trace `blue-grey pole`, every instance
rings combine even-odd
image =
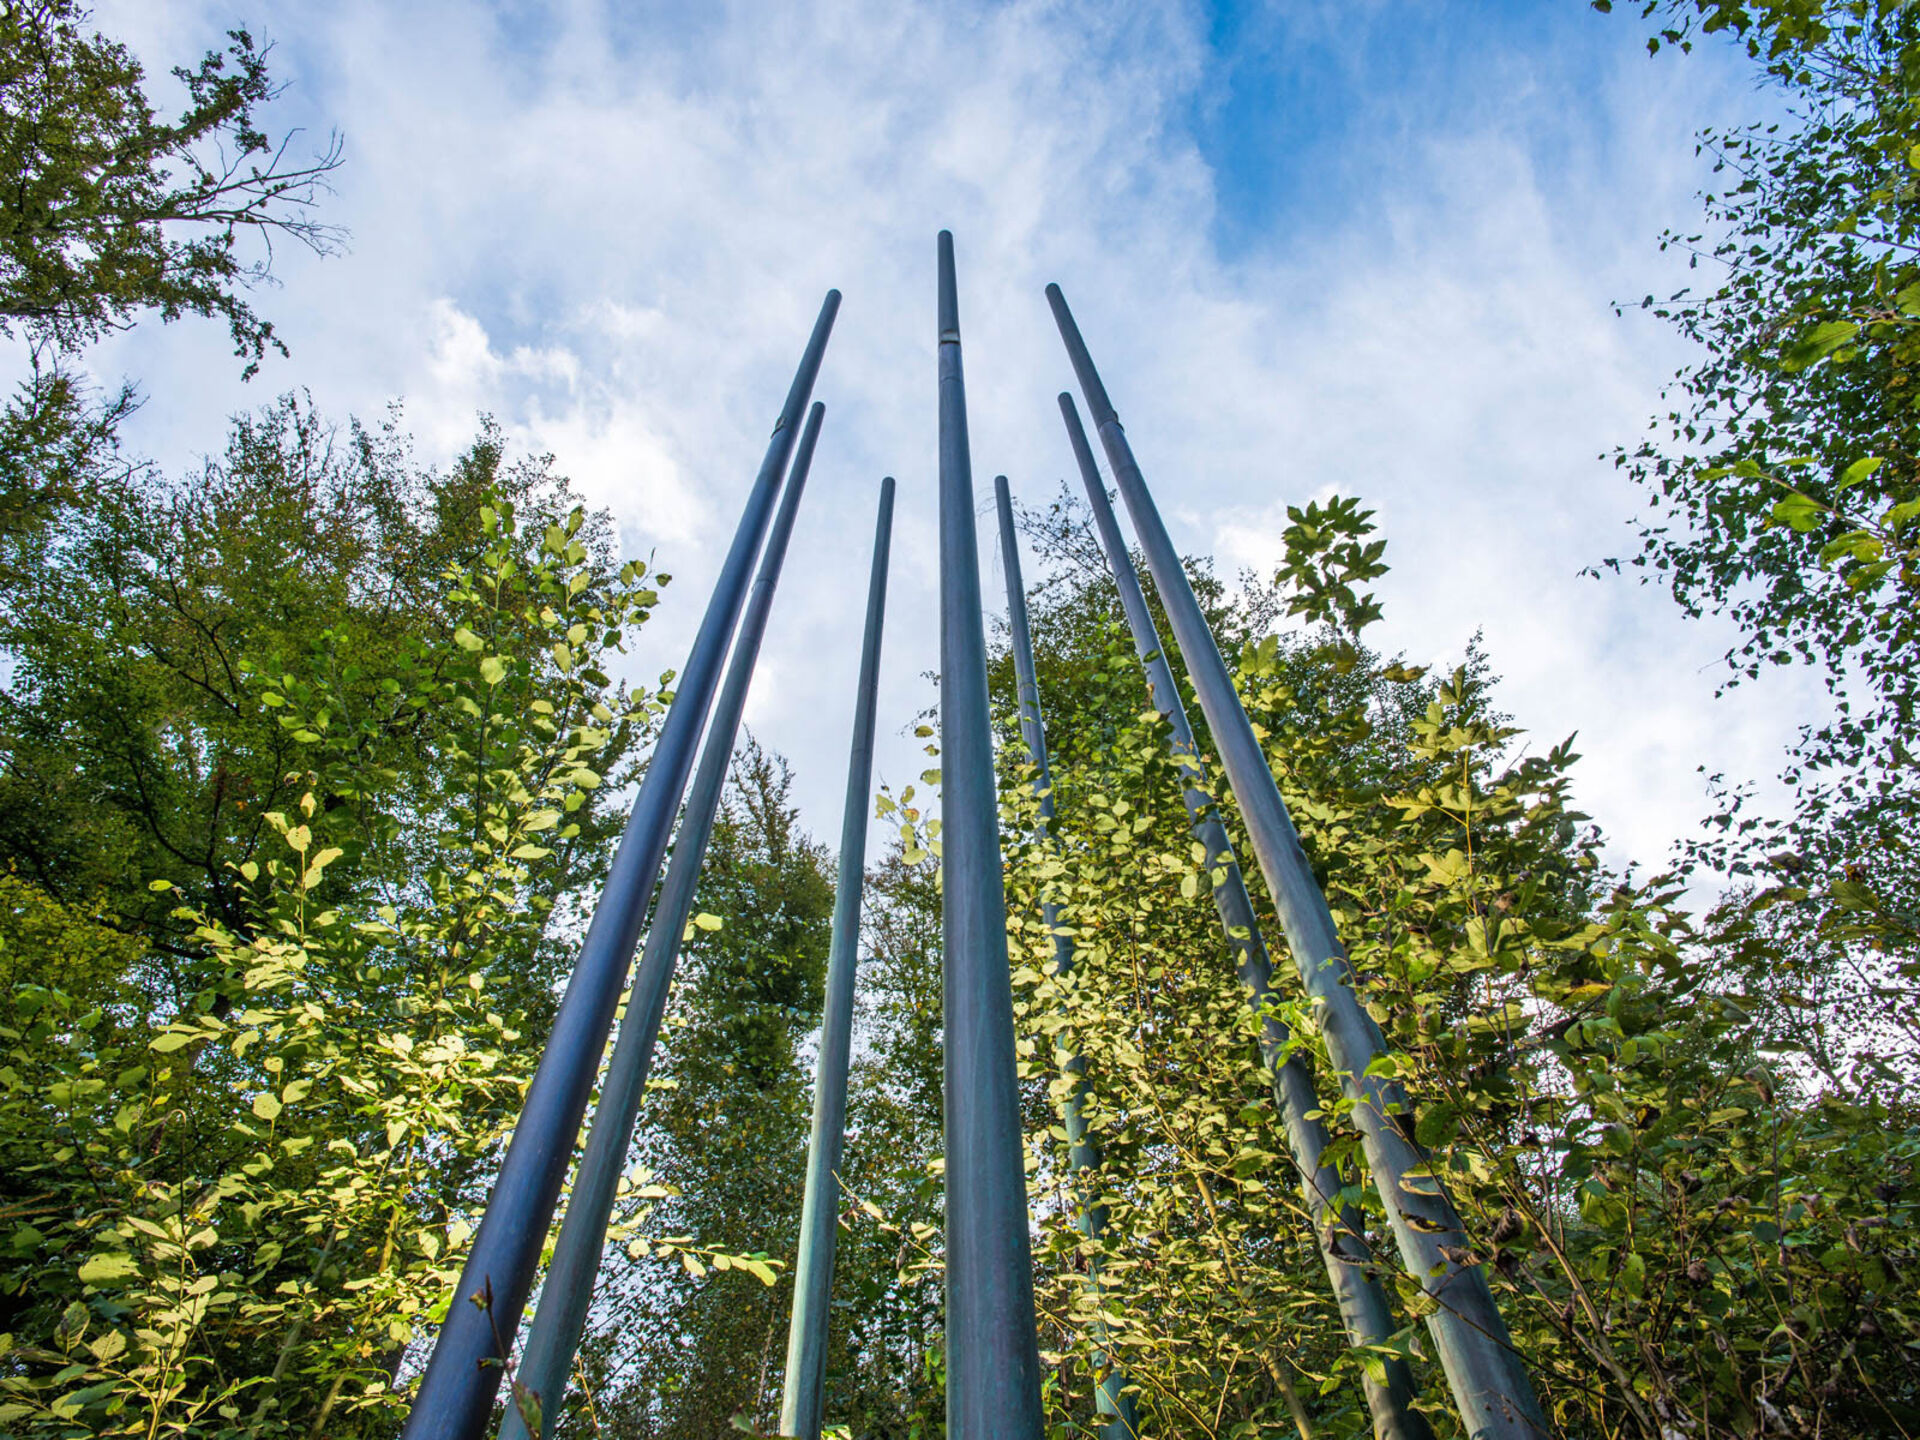
[[[1000,475],[994,483],[1016,684],[1017,711],[1022,738],[1035,771],[1033,787],[1040,799],[1036,838],[1044,844],[1055,807],[1024,587],[1007,477]],[[1063,1039],[1055,1047],[1054,1062],[1069,1085],[1061,1109],[1068,1140],[1069,1167],[1076,1176],[1084,1176],[1076,1203],[1076,1226],[1089,1241],[1098,1241],[1106,1223],[1106,1207],[1097,1200],[1102,1153],[1097,1139],[1091,1134],[1084,1115],[1085,1059]],[[1100,1373],[1094,1398],[1101,1440],[1133,1440],[1139,1433],[1136,1405],[1125,1389],[1125,1374],[1110,1364],[1105,1324],[1096,1317],[1092,1329]],[[1042,919],[1054,945],[1053,973],[1063,981],[1072,974],[1075,956],[1072,941],[1064,932],[1056,902],[1042,900]],[[1089,1288],[1099,1293],[1101,1264],[1097,1254],[1089,1262]]]
[[[1466,1249],[1460,1220],[1441,1187],[1412,1175],[1426,1158],[1401,1127],[1409,1112],[1404,1089],[1367,1071],[1385,1052],[1384,1036],[1353,991],[1351,966],[1253,729],[1096,369],[1057,284],[1046,293],[1122,496],[1132,519],[1306,990],[1316,1009],[1330,1058],[1356,1102],[1353,1113],[1370,1169],[1405,1264],[1437,1304],[1427,1323],[1466,1429],[1475,1440],[1534,1440],[1549,1433],[1524,1364],[1514,1348],[1480,1266],[1458,1264],[1444,1252]]]
[[[480,1227],[403,1430],[403,1440],[476,1440],[484,1434],[503,1371],[504,1349],[515,1335],[669,838],[729,641],[743,606],[750,576],[841,299],[838,290],[829,290],[788,393],[665,721],[493,1188]]]
[[[895,481],[889,476],[881,484],[846,789],[821,1036],[816,1061],[813,1112],[782,1399],[780,1435],[818,1440],[822,1429],[829,1310],[839,1214],[838,1177],[843,1151],[849,1063],[860,933],[880,657],[884,619]]]
[[[1071,396],[1062,392],[1058,401],[1096,525],[1145,674],[1152,702],[1169,727],[1169,748],[1182,774],[1183,799],[1191,820],[1191,835],[1204,847],[1217,912],[1250,1005],[1262,1019],[1260,1043],[1301,1185],[1308,1214],[1348,1336],[1354,1345],[1381,1345],[1395,1330],[1386,1296],[1373,1275],[1358,1208],[1340,1203],[1341,1178],[1321,1160],[1328,1143],[1311,1070],[1300,1054],[1285,1057],[1291,1037],[1287,1026],[1270,1008],[1273,997],[1271,963],[1243,875],[1210,791],[1210,782],[1155,625]],[[1399,1357],[1385,1358],[1385,1384],[1366,1378],[1364,1386],[1377,1440],[1431,1440],[1431,1427],[1411,1405],[1414,1393],[1410,1367]]]
[[[606,1232],[646,1083],[684,933],[695,900],[702,863],[724,787],[761,644],[822,423],[825,407],[816,402],[808,415],[729,660],[725,680],[713,714],[599,1098],[517,1378],[540,1400],[542,1439],[553,1434],[602,1263]],[[528,1440],[518,1406],[508,1405],[500,1429],[501,1440]]]
[[[945,1131],[947,1430],[950,1440],[1040,1440],[1042,1433],[1039,1366],[991,730],[984,631],[952,239],[944,230],[938,237],[938,358],[941,645],[940,689]]]

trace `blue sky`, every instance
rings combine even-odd
[[[1762,778],[1815,696],[1791,673],[1721,702],[1711,700],[1725,630],[1682,621],[1662,595],[1578,573],[1628,546],[1637,497],[1600,456],[1639,437],[1684,349],[1654,321],[1610,304],[1683,283],[1656,237],[1698,215],[1693,131],[1760,112],[1744,61],[1721,46],[1649,59],[1637,21],[1571,1],[1304,0],[1223,7],[1032,0],[986,6],[835,0],[693,6],[586,0],[238,5],[225,0],[108,0],[98,13],[162,74],[242,21],[275,41],[278,72],[293,83],[270,119],[346,135],[347,159],[327,215],[353,232],[344,256],[281,255],[281,288],[262,298],[295,352],[243,387],[213,325],[146,326],[94,352],[101,381],[137,376],[148,397],[137,442],[175,469],[219,447],[227,415],[299,386],[331,415],[376,415],[398,398],[424,459],[450,458],[486,410],[617,514],[630,551],[655,552],[679,579],[632,665],[644,677],[679,662],[812,314],[829,284],[848,297],[819,389],[829,418],[748,719],[764,742],[792,756],[815,833],[835,830],[874,487],[883,472],[901,479],[880,772],[897,786],[924,763],[908,734],[935,658],[933,234],[956,231],[979,495],[1004,470],[1021,499],[1042,501],[1071,471],[1052,396],[1070,380],[1040,292],[1058,279],[1074,305],[1181,546],[1234,570],[1272,567],[1287,504],[1342,489],[1376,506],[1390,543],[1383,641],[1417,661],[1448,660],[1482,632],[1514,717],[1545,745],[1580,731],[1579,791],[1625,858],[1656,861],[1706,808],[1699,767]],[[985,592],[999,588],[990,530],[983,526]]]
[[[1207,51],[1186,121],[1213,176],[1217,210],[1211,238],[1226,257],[1265,249],[1298,228],[1365,224],[1380,197],[1372,178],[1419,138],[1475,125],[1510,127],[1545,165],[1605,163],[1613,135],[1602,110],[1540,103],[1546,95],[1591,93],[1626,63],[1644,62],[1644,31],[1630,19],[1603,19],[1575,0],[1484,0],[1480,3],[1369,3],[1331,6],[1237,2],[1202,6]],[[1715,53],[1707,62],[1717,83],[1727,57]]]

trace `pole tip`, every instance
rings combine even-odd
[[[1045,288],[1045,294],[1050,301],[1064,304],[1064,297],[1059,285],[1050,281]]]
[[[937,252],[938,330],[941,344],[959,342],[959,331],[956,272],[952,232],[943,229],[937,236]]]

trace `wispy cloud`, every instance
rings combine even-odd
[[[370,413],[400,395],[426,449],[449,455],[485,409],[618,513],[634,551],[656,548],[679,580],[634,673],[677,665],[814,309],[830,284],[848,297],[820,390],[830,418],[749,718],[766,741],[796,758],[811,823],[831,834],[844,758],[874,486],[883,472],[903,482],[882,706],[902,728],[929,697],[920,673],[935,664],[933,233],[957,232],[979,491],[999,469],[1036,500],[1070,470],[1051,397],[1070,380],[1039,293],[1048,279],[1066,286],[1182,544],[1233,565],[1271,565],[1286,503],[1339,487],[1377,505],[1390,538],[1386,639],[1419,660],[1452,655],[1483,629],[1511,712],[1545,744],[1581,730],[1581,793],[1627,855],[1655,861],[1705,803],[1696,766],[1762,776],[1809,698],[1789,677],[1728,702],[1709,701],[1724,633],[1682,622],[1658,593],[1577,578],[1581,567],[1625,547],[1635,497],[1598,455],[1638,435],[1681,351],[1650,321],[1614,318],[1608,302],[1678,283],[1653,248],[1658,229],[1693,215],[1693,127],[1746,101],[1735,67],[1709,56],[1651,65],[1625,22],[1408,1],[1235,21],[1182,4],[906,5],[869,0],[666,8],[556,3],[281,6],[261,22],[294,86],[283,112],[346,131],[349,157],[333,217],[353,229],[352,254],[324,263],[284,256],[285,290],[267,299],[296,353],[245,391],[210,327],[145,328],[98,353],[102,372],[141,375],[150,396],[140,440],[164,460],[218,447],[224,414],[299,382],[331,411]],[[100,17],[159,65],[210,43],[242,13],[222,0],[155,7],[115,0]],[[909,782],[924,762],[904,734],[882,746],[882,774]]]

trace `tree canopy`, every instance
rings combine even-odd
[[[668,578],[574,493],[553,457],[519,454],[487,419],[456,456],[419,458],[397,407],[382,422],[332,421],[301,391],[242,414],[196,472],[168,475],[121,447],[131,392],[95,399],[62,367],[77,347],[148,315],[222,317],[250,371],[279,341],[246,296],[266,263],[247,238],[331,243],[310,213],[339,149],[302,164],[266,135],[267,50],[244,31],[179,78],[188,108],[161,122],[138,63],[67,0],[0,5],[0,331],[28,340],[27,373],[0,431],[0,1433],[30,1437],[394,1437],[460,1270],[674,677],[647,641]],[[1369,1072],[1406,1090],[1398,1122],[1422,1158],[1400,1184],[1445,1192],[1465,1223],[1450,1265],[1483,1268],[1554,1433],[1583,1440],[1913,1435],[1920,1427],[1920,1028],[1913,728],[1918,441],[1907,390],[1920,291],[1916,18],[1899,0],[1655,0],[1637,12],[1657,53],[1735,38],[1788,118],[1703,135],[1717,177],[1698,234],[1673,235],[1709,283],[1649,305],[1696,345],[1649,437],[1616,457],[1652,504],[1629,568],[1738,625],[1728,684],[1783,663],[1818,667],[1833,707],[1786,755],[1790,808],[1761,814],[1733,775],[1701,838],[1660,873],[1615,869],[1573,790],[1574,740],[1530,741],[1500,703],[1496,656],[1465,634],[1451,663],[1421,668],[1377,646],[1389,544],[1359,496],[1292,506],[1277,568],[1224,581],[1202,556],[1187,569],[1387,1046]],[[1387,1238],[1392,1220],[1313,1006],[1289,977],[1251,1006],[1212,899],[1226,869],[1192,833],[1176,759],[1083,508],[1067,498],[1023,520],[1041,568],[1030,596],[1055,811],[1043,829],[1004,645],[993,656],[997,779],[1048,1433],[1095,1434],[1095,1388],[1116,1379],[1150,1435],[1357,1440],[1373,1432],[1362,1383],[1404,1365],[1438,1440],[1465,1435],[1426,1325],[1437,1303]],[[715,827],[581,1355],[566,1395],[528,1396],[567,1436],[686,1437],[767,1432],[776,1414],[835,870],[796,810],[788,761],[748,740]],[[853,1436],[925,1440],[944,1433],[940,760],[926,698],[928,769],[875,801],[893,834],[868,886],[827,1380],[827,1416]],[[1308,1204],[1274,1091],[1276,1063],[1305,1066],[1340,1203]],[[1356,1344],[1335,1305],[1328,1264],[1362,1266],[1386,1294],[1391,1332]],[[1240,853],[1249,848],[1231,795],[1210,796]],[[1249,871],[1256,922],[1277,936],[1275,907]]]
[[[265,51],[245,28],[230,31],[228,47],[171,72],[186,92],[186,106],[175,121],[161,120],[145,88],[145,71],[124,45],[88,30],[89,14],[77,0],[8,0],[0,6],[0,257],[0,336],[18,333],[69,351],[152,310],[168,321],[190,313],[224,319],[250,375],[270,348],[286,353],[270,322],[255,311],[243,292],[267,276],[268,250],[250,255],[242,242],[283,237],[325,251],[338,234],[312,217],[312,207],[342,156],[337,138],[310,159],[293,156],[293,134],[275,142],[262,127],[261,110],[274,95]]]

